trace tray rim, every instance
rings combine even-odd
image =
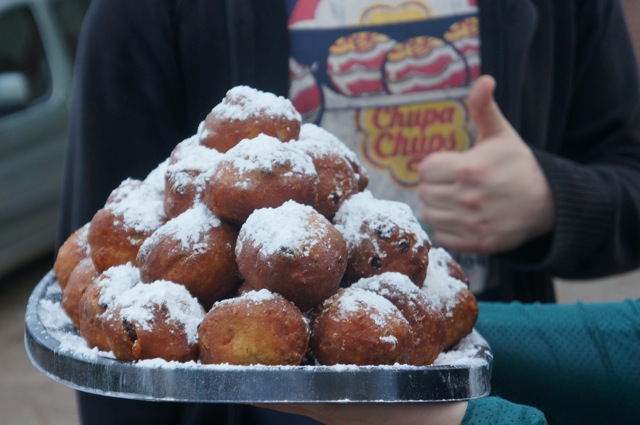
[[[478,359],[483,360],[472,364],[416,366],[359,366],[349,365],[327,366],[273,366],[185,365],[166,362],[134,364],[100,356],[91,358],[76,353],[60,350],[61,342],[49,333],[39,319],[39,306],[52,285],[59,285],[51,269],[35,287],[29,299],[25,315],[25,328],[24,341],[28,357],[36,369],[53,380],[80,391],[123,398],[144,400],[225,403],[374,402],[426,402],[466,400],[484,397],[490,394],[490,381],[493,357],[488,343],[474,329],[472,336]]]

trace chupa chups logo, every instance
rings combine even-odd
[[[362,136],[361,147],[366,159],[378,168],[387,170],[397,183],[406,187],[416,186],[419,180],[417,170],[419,162],[428,155],[434,152],[443,150],[456,151],[463,151],[469,148],[472,141],[472,131],[469,127],[466,100],[450,100],[441,102],[398,106],[392,106],[381,108],[362,109],[357,112],[357,124]]]
[[[365,11],[364,20],[368,26],[310,29],[304,27],[297,29],[292,41],[296,54],[291,66],[291,96],[294,104],[304,115],[305,121],[331,125],[333,119],[344,119],[346,112],[359,132],[359,143],[349,138],[347,143],[357,148],[364,160],[373,169],[389,175],[400,186],[410,189],[418,184],[417,166],[423,158],[437,150],[464,151],[472,144],[473,138],[465,102],[471,82],[480,74],[480,42],[477,15],[455,15],[423,19],[433,11],[418,7],[424,2],[406,1],[394,6],[377,5]]]

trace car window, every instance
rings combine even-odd
[[[91,0],[53,0],[51,3],[53,14],[59,26],[71,57],[75,58],[78,36],[84,16]]]
[[[11,9],[7,9],[0,13],[0,76],[14,75],[26,80],[24,101],[18,104],[12,103],[8,105],[0,104],[0,116],[8,114],[24,108],[44,98],[49,92],[51,88],[51,75],[45,56],[40,34],[34,20],[32,12],[28,6],[18,6]]]

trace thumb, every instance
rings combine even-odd
[[[480,143],[485,139],[502,132],[506,130],[510,130],[511,126],[503,115],[493,96],[496,85],[495,79],[488,75],[483,75],[476,80],[471,89],[469,99],[469,111],[471,118],[474,122],[478,133],[478,138],[477,142]]]

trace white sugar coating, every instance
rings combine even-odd
[[[286,248],[296,255],[308,256],[311,249],[327,236],[329,223],[311,207],[291,200],[276,208],[264,208],[255,210],[247,219],[241,228],[236,246],[236,256],[241,252],[245,243],[249,243],[258,248],[261,256],[267,258],[274,254],[282,252],[281,248]],[[326,222],[326,226],[317,225]]]
[[[115,297],[112,308],[120,308],[121,318],[130,322],[139,324],[144,330],[152,330],[153,309],[159,306],[166,306],[168,313],[168,321],[174,323],[183,328],[190,344],[197,342],[197,329],[204,316],[204,309],[183,285],[163,280],[158,280],[147,284],[141,283]]]
[[[421,291],[419,287],[413,283],[409,277],[401,273],[395,272],[386,272],[379,275],[363,278],[362,278],[350,286],[352,287],[364,289],[376,292],[383,295],[388,294],[389,289],[382,286],[384,284],[391,287],[396,291],[410,297]]]
[[[381,328],[385,328],[388,324],[390,320],[399,320],[408,323],[399,310],[388,300],[380,295],[364,289],[349,287],[328,299],[325,303],[336,303],[338,313],[341,320],[348,321],[350,316],[354,313],[365,310],[369,313],[369,317],[373,320],[375,324]]]
[[[236,297],[217,301],[213,304],[212,309],[221,306],[229,304],[241,304],[247,302],[257,305],[274,299],[279,296],[275,293],[267,289],[262,289],[258,290],[254,290],[248,291]]]
[[[186,251],[203,252],[208,249],[209,243],[208,232],[213,228],[220,227],[222,223],[203,203],[197,202],[192,207],[167,222],[161,226],[148,238],[143,243],[140,249],[143,253],[154,247],[167,237],[179,241],[182,249]]]
[[[86,254],[90,254],[90,245],[88,242],[88,237],[90,225],[90,222],[82,226],[77,232],[76,245],[78,249]]]
[[[439,247],[432,247],[429,251],[429,261],[425,281],[422,290],[436,305],[445,308],[446,315],[450,316],[457,303],[456,294],[467,287],[465,283],[451,276],[447,264],[452,258],[448,252],[444,249]]]
[[[111,201],[107,203],[106,208],[110,210],[116,215],[122,217],[124,222],[123,224],[126,229],[132,229],[139,232],[144,232],[153,231],[161,225],[164,219],[163,197],[152,184],[134,184],[137,182],[132,179],[127,179],[121,183],[119,187],[112,192]]]
[[[167,168],[167,172],[172,173],[187,170],[205,172],[211,169],[213,165],[222,157],[222,153],[216,150],[200,144],[198,136],[194,135],[180,143],[174,151],[171,162]]]
[[[264,134],[260,134],[254,138],[241,140],[238,144],[226,152],[225,157],[222,161],[228,160],[232,161],[236,168],[240,171],[260,170],[265,171],[271,171],[276,167],[283,166],[289,164],[292,172],[308,175],[317,176],[316,170],[311,157],[301,150],[297,148],[291,143],[283,143],[278,139]]]
[[[100,289],[99,303],[103,305],[110,305],[118,295],[128,290],[141,282],[139,269],[128,262],[127,264],[114,266],[104,271],[97,280],[97,284]]]
[[[154,169],[150,172],[144,180],[144,184],[148,185],[154,188],[158,193],[164,193],[165,185],[165,181],[164,177],[166,172],[169,161],[168,157],[162,162]]]
[[[330,132],[312,123],[306,123],[301,126],[299,140],[296,142],[310,147],[320,155],[329,153],[336,152],[343,156],[349,161],[360,165],[357,155],[350,149],[343,142]]]
[[[40,299],[38,309],[38,318],[41,323],[46,325],[48,330],[61,329],[67,326],[73,325],[72,321],[62,308],[60,308],[60,303],[52,301],[48,299]]]
[[[275,95],[275,94],[258,90],[247,86],[236,86],[228,91],[223,101],[214,107],[212,112],[218,116],[236,120],[244,120],[249,117],[264,114],[273,117],[284,117],[289,120],[294,120],[301,121],[301,116],[290,101],[284,97]]]
[[[408,205],[400,202],[374,198],[370,191],[366,190],[353,195],[343,202],[333,219],[335,226],[342,234],[351,248],[360,246],[364,238],[369,238],[367,234],[363,233],[361,227],[364,222],[368,223],[370,229],[374,230],[381,229],[386,229],[390,231],[395,227],[402,229],[408,233],[415,235],[416,242],[411,249],[415,251],[426,244],[430,244],[429,238],[421,226]]]

